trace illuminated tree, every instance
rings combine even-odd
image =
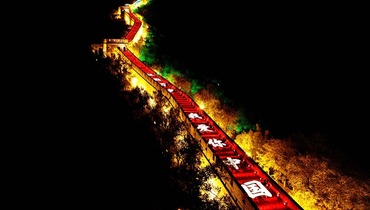
[[[156,122],[152,127],[160,143],[163,160],[169,167],[169,183],[173,188],[179,190],[172,190],[172,195],[176,200],[176,205],[182,206],[183,208],[196,209],[235,209],[232,204],[231,198],[227,196],[219,197],[216,199],[210,199],[200,192],[205,189],[211,189],[211,186],[205,181],[211,177],[216,177],[215,172],[209,167],[200,167],[202,153],[198,144],[194,138],[188,133],[186,127],[182,121],[178,118],[180,109],[170,108],[167,114],[163,112],[163,107],[170,105],[167,99],[160,94],[153,94],[156,102],[150,113],[147,113],[150,119],[149,122]]]
[[[253,147],[254,147],[252,140],[253,136],[253,131],[251,130],[249,130],[249,132],[242,131],[241,133],[236,135],[235,141],[243,150],[245,152],[250,156],[251,156]]]
[[[231,137],[235,137],[236,133],[235,131],[236,129],[236,123],[238,118],[237,113],[235,109],[230,107],[226,105],[224,105],[221,114],[222,112],[222,114],[218,120],[222,126],[223,129],[226,134]]]
[[[144,45],[141,47],[139,59],[147,65],[149,66],[157,64],[158,62],[157,56],[155,56],[158,49],[155,43],[155,37],[152,31],[149,31]]]
[[[191,82],[184,77],[183,76],[181,77],[174,75],[174,80],[175,80],[174,84],[181,90],[187,94],[190,94],[191,92]]]
[[[255,126],[247,117],[247,115],[244,109],[239,109],[237,115],[236,127],[235,128],[236,133],[239,133],[243,131],[255,130]]]
[[[213,91],[211,86],[209,86],[205,89],[199,90],[194,96],[194,100],[197,104],[202,106],[205,111],[217,124],[226,134],[230,136],[234,136],[236,124],[238,118],[236,110],[224,104],[222,104],[219,98],[217,98]]]
[[[344,175],[333,168],[332,160],[327,158],[321,158],[316,155],[321,152],[315,152],[311,154],[300,154],[294,145],[293,139],[272,139],[263,144],[263,154],[259,154],[258,164],[278,183],[305,209],[365,209],[369,202],[369,181],[368,177],[364,178],[359,177],[356,179]],[[326,151],[323,148],[319,150]]]
[[[264,142],[263,133],[262,135],[262,130],[260,129],[258,124],[256,125],[257,129],[253,134],[252,139],[252,145],[253,145],[251,149],[252,158],[255,159],[259,158],[258,157],[258,153],[261,153],[262,146]]]

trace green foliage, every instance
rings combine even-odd
[[[256,126],[247,118],[244,110],[243,109],[239,109],[238,112],[237,116],[238,116],[236,129],[237,134],[241,133],[243,131],[249,132],[247,131],[251,130],[255,130],[256,128]]]
[[[191,83],[191,94],[193,95],[199,91],[199,90],[203,88],[203,86],[201,86],[201,84],[196,80],[192,80]]]
[[[156,59],[154,55],[153,57],[152,49],[151,49],[147,47],[143,47],[143,48],[140,53],[139,59],[147,65],[151,65],[151,64],[155,63]]]
[[[154,64],[158,62],[156,54],[157,50],[157,47],[154,41],[154,37],[153,33],[149,31],[145,45],[140,49],[140,54],[139,59],[143,62],[148,65],[150,65]]]
[[[179,71],[175,70],[172,66],[167,64],[168,65],[164,65],[160,73],[159,74],[172,83],[174,82],[174,78],[172,77],[173,75],[177,76],[182,77],[182,75]]]
[[[132,11],[133,13],[144,14],[148,7],[152,2],[152,0],[147,0],[149,1],[145,4],[143,4],[138,7]],[[136,2],[135,0],[133,3]]]

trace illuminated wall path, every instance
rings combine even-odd
[[[132,27],[124,39],[105,39],[103,43],[103,52],[107,52],[107,46],[111,43],[116,44],[113,50],[120,55],[129,64],[139,77],[147,82],[150,89],[161,92],[171,103],[173,107],[181,109],[180,117],[187,126],[190,133],[198,142],[206,158],[211,165],[222,165],[215,168],[222,182],[237,206],[241,209],[278,210],[299,210],[304,209],[297,203],[266,173],[215,123],[193,100],[179,89],[142,62],[128,49],[127,44],[134,40],[139,31],[142,26],[142,22],[131,12],[130,7],[128,5],[118,8],[119,15],[123,15],[126,22]]]

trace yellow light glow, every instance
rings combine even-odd
[[[202,109],[202,111],[205,107],[205,104],[201,102],[201,103],[198,104],[200,109]]]
[[[207,159],[207,157],[206,159],[203,155],[200,159],[200,163],[199,167],[202,168],[206,167],[210,165],[209,161]]]
[[[166,114],[166,115],[170,114],[171,106],[163,106],[162,108],[162,112]]]
[[[151,108],[154,108],[156,106],[156,102],[154,98],[149,98],[148,103]]]
[[[207,180],[201,188],[200,192],[204,195],[207,195],[207,199],[212,200],[220,200],[221,197],[229,195],[228,194],[228,192],[225,187],[219,179],[215,177],[212,177]],[[211,187],[211,189],[208,188],[207,185]]]
[[[137,86],[137,82],[138,82],[136,77],[134,77],[131,79],[131,83],[133,87],[136,87]]]

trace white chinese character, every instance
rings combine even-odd
[[[146,74],[149,76],[155,76],[151,73]]]
[[[201,131],[214,131],[209,129],[208,128],[210,127],[204,124],[201,124],[197,126],[197,130],[198,129]]]
[[[210,144],[214,147],[222,147],[226,146],[226,143],[223,143],[222,140],[220,140],[213,138],[215,139],[209,139],[208,144]]]
[[[162,83],[164,82],[160,83],[161,86],[165,87],[166,85],[166,83]]]
[[[254,180],[252,181],[246,182],[242,184],[243,189],[246,191],[249,197],[254,198],[258,196],[262,196],[264,195],[270,197],[272,197],[272,194],[265,188],[261,182]]]
[[[203,118],[196,113],[191,113],[187,116],[190,116],[188,117],[192,119],[197,118],[201,119]]]
[[[224,163],[228,165],[232,165],[234,168],[238,170],[240,168],[236,165],[239,164],[240,164],[241,161],[239,159],[235,159],[228,157],[227,156],[227,160],[224,160]]]
[[[157,78],[152,78],[156,81],[161,81],[161,79]]]
[[[174,90],[170,88],[168,89],[167,89],[170,93],[174,91]]]

